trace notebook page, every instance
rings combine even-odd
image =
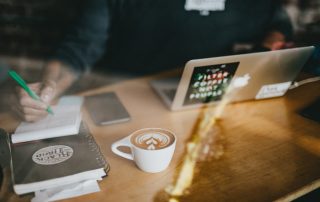
[[[65,106],[61,105],[63,106],[56,106],[52,107],[53,112],[54,110],[54,115],[52,115],[48,114],[48,116],[41,120],[37,122],[32,123],[24,122],[21,123],[15,132],[15,134],[41,130],[52,129],[59,127],[66,127],[74,125],[76,123],[77,117],[80,112],[80,107],[76,106]]]
[[[12,136],[12,142],[14,143],[28,141],[32,140],[43,139],[51,137],[55,137],[69,134],[73,132],[74,133],[78,131],[81,119],[81,110],[82,98],[73,96],[66,96],[59,102],[57,106],[51,106],[54,113],[53,115],[49,115],[43,119],[37,122],[31,123],[26,122],[22,122],[18,127],[15,132]]]

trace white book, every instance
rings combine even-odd
[[[56,106],[51,106],[54,113],[53,115],[49,115],[43,119],[37,122],[31,123],[26,122],[22,122],[17,128],[15,132],[11,137],[12,139],[12,143],[16,143],[51,138],[69,135],[74,135],[78,134],[81,121],[81,106],[83,102],[83,98],[76,96],[65,96],[61,98]]]
[[[91,179],[93,180],[86,180],[79,182],[66,185],[59,186],[54,188],[36,191],[35,192],[35,197],[31,199],[31,202],[44,202],[55,201],[70,198],[79,196],[100,191],[100,188],[96,179]]]

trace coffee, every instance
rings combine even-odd
[[[138,131],[131,136],[131,143],[135,145],[137,147],[147,150],[157,150],[165,148],[173,144],[175,140],[175,139],[174,135],[170,132],[165,130],[159,129],[148,129],[146,130],[142,130]]]
[[[161,172],[167,168],[173,156],[177,139],[175,135],[171,132],[167,130],[158,128],[145,128],[134,132],[128,136],[118,141],[113,143],[111,148],[114,153],[126,159],[133,160],[140,169],[146,172],[153,173]],[[119,150],[118,147],[130,147],[130,154]]]

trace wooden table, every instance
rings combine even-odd
[[[213,136],[219,138],[219,144],[223,151],[222,157],[218,159],[212,158],[197,164],[196,175],[188,195],[179,199],[184,201],[256,201],[291,200],[320,186],[320,124],[303,118],[296,112],[320,95],[320,82],[316,83],[309,84],[290,91],[284,97],[257,101],[253,101],[231,104],[227,107],[220,122],[213,130]],[[88,95],[112,91],[116,92],[132,117],[130,122],[101,127],[95,126],[85,111],[84,118],[111,167],[109,175],[99,183],[101,188],[100,192],[70,199],[65,201],[112,201],[116,202],[129,201],[143,202],[148,201],[165,201],[164,187],[173,182],[176,173],[181,165],[186,143],[191,134],[201,110],[197,109],[175,112],[169,111],[157,95],[153,92],[148,83],[152,76],[128,81],[83,93],[82,95]],[[167,170],[157,174],[150,174],[140,171],[133,162],[117,156],[111,152],[111,144],[137,130],[145,127],[159,127],[168,129],[176,133],[178,140],[176,150],[172,162]],[[11,188],[3,188],[1,196],[8,201],[24,201],[29,200],[31,196],[18,197],[12,193]],[[12,131],[17,125],[9,114],[0,114],[1,127]]]

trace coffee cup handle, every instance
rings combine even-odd
[[[131,148],[130,137],[131,136],[124,138],[114,143],[113,143],[111,148],[114,153],[124,158],[131,160],[133,160],[133,155],[128,153],[123,152],[119,150],[118,149],[119,146],[123,146]]]

